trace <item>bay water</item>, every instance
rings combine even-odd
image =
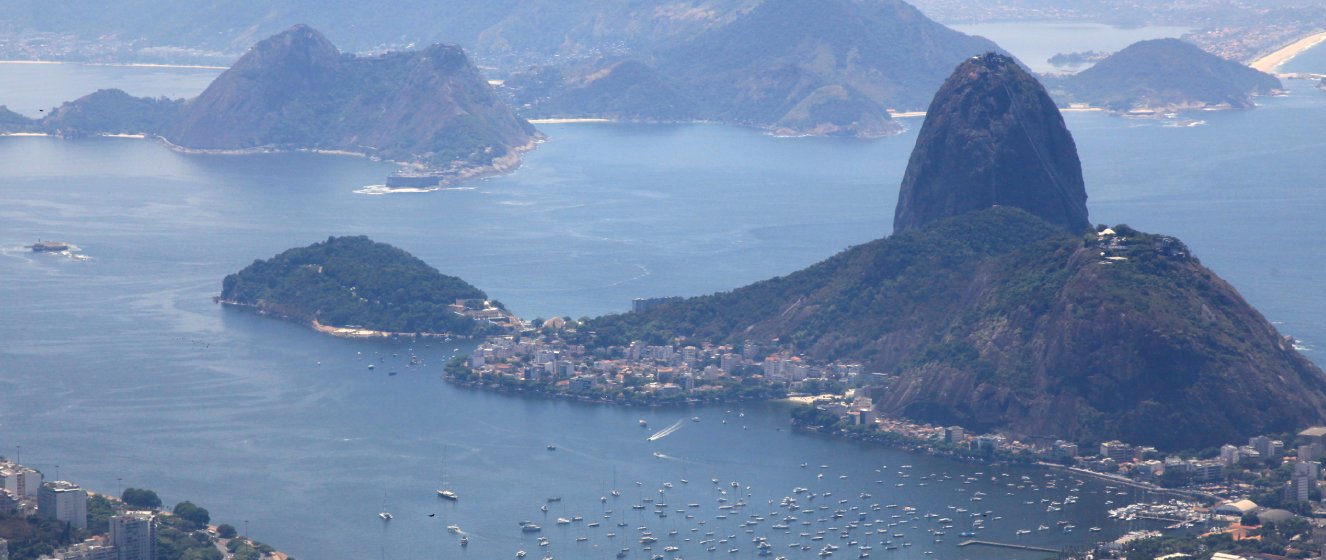
[[[169,503],[190,499],[257,538],[303,558],[511,558],[517,549],[569,558],[611,558],[623,546],[640,558],[640,525],[689,556],[754,554],[751,538],[765,535],[789,559],[812,556],[860,514],[885,529],[906,505],[934,515],[858,540],[875,546],[875,557],[1001,558],[1043,554],[956,545],[977,515],[989,511],[980,538],[1058,548],[1119,534],[1130,527],[1107,520],[1104,510],[1140,497],[1088,480],[1047,482],[1047,472],[966,464],[790,431],[785,406],[771,403],[674,409],[624,408],[466,391],[440,381],[441,365],[469,344],[350,341],[324,337],[298,326],[214,305],[222,277],[260,258],[335,235],[365,234],[397,246],[480,287],[522,316],[587,316],[626,310],[632,297],[703,294],[794,271],[848,247],[889,234],[896,190],[921,121],[911,118],[903,135],[871,141],[771,137],[754,130],[713,125],[543,124],[549,138],[516,173],[441,192],[374,196],[353,191],[380,182],[392,167],[358,158],[309,154],[206,156],[175,154],[148,140],[0,137],[0,452],[98,491],[118,493],[125,486],[154,488]],[[1089,113],[1066,113],[1084,164],[1093,221],[1176,235],[1318,361],[1326,330],[1323,233],[1326,95],[1295,81],[1288,97],[1264,98],[1254,111],[1198,113],[1201,126],[1177,128]],[[741,525],[753,514],[768,515],[798,486],[821,495],[791,525],[791,533]],[[22,247],[40,238],[74,242],[88,261],[30,253]],[[552,543],[544,550],[517,523],[540,523]],[[454,505],[434,495],[444,478],[462,497]],[[630,507],[668,501],[667,519]],[[472,535],[464,550],[444,528],[452,523]],[[682,429],[653,443],[645,436],[680,421]],[[1082,497],[1059,511],[1046,510],[1072,493]],[[939,516],[954,520],[935,543]],[[886,553],[883,540],[912,543]],[[396,516],[387,524],[376,516],[384,507]],[[742,498],[745,511],[719,509]],[[406,367],[413,351],[426,365]],[[623,496],[599,501],[615,485]],[[584,517],[563,527],[555,518]]]

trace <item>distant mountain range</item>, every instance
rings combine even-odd
[[[1049,85],[1064,103],[1079,102],[1122,112],[1137,109],[1146,109],[1168,111],[1209,107],[1218,108],[1250,108],[1254,106],[1252,96],[1270,93],[1283,87],[1276,77],[1209,53],[1194,45],[1177,39],[1157,39],[1135,43],[1107,57],[1079,73],[1049,80]]]
[[[307,21],[353,51],[414,50],[418,45],[443,42],[460,44],[482,61],[489,76],[506,82],[501,90],[525,117],[603,117],[627,120],[679,122],[708,121],[755,126],[790,135],[881,136],[901,130],[885,109],[914,110],[922,108],[953,66],[970,56],[998,48],[992,42],[945,28],[902,0],[630,0],[615,2],[592,0],[451,0],[443,4],[406,0],[376,11],[338,0],[315,4],[298,0],[204,6],[158,5],[137,0],[85,7],[76,14],[41,4],[24,14],[25,0],[20,0],[0,20],[27,29],[65,30],[119,45],[152,44],[152,50],[140,49],[143,57],[197,49],[236,52],[266,34],[277,33],[282,22]]]
[[[436,45],[422,50],[363,57],[343,54],[317,31],[302,24],[259,42],[194,100],[138,99],[118,90],[103,90],[64,104],[40,120],[29,120],[13,114],[0,115],[0,126],[8,130],[42,131],[68,136],[113,133],[138,133],[159,136],[178,148],[201,151],[328,150],[358,153],[460,175],[486,169],[503,170],[516,166],[520,153],[533,147],[538,134],[531,124],[516,115],[496,94],[458,46]]]
[[[986,39],[964,35],[931,21],[913,7],[898,0],[824,0],[814,1],[768,0],[734,17],[675,40],[649,44],[626,56],[612,56],[536,67],[511,75],[503,88],[524,114],[535,116],[592,116],[653,121],[706,120],[757,126],[788,134],[877,136],[900,131],[885,109],[910,110],[922,108],[951,69],[963,59],[998,47]]]
[[[932,102],[907,171],[903,195],[895,221],[896,235],[851,248],[804,270],[721,293],[666,303],[646,311],[600,317],[589,324],[597,344],[622,344],[632,340],[744,342],[791,349],[817,360],[858,361],[895,377],[876,399],[880,411],[923,421],[1090,442],[1117,439],[1169,449],[1199,448],[1262,433],[1287,431],[1326,419],[1326,374],[1305,358],[1229,285],[1204,266],[1176,238],[1140,232],[1126,226],[1089,228],[1076,151],[1054,105],[1039,84],[1010,58],[990,54],[960,64]]]

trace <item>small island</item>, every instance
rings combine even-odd
[[[266,260],[259,260],[224,279],[222,292],[216,301],[225,305],[252,308],[261,313],[309,325],[320,332],[347,337],[424,336],[469,336],[499,332],[503,326],[518,322],[499,302],[487,300],[486,293],[458,278],[445,275],[407,252],[363,236],[333,237],[306,247],[291,249]]]
[[[1077,67],[1096,63],[1108,57],[1112,53],[1100,51],[1088,50],[1084,51],[1065,53],[1056,53],[1047,60],[1048,63],[1056,67]]]

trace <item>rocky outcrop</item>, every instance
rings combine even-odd
[[[903,179],[894,219],[894,233],[911,230],[948,217],[993,206],[1018,207],[1076,234],[1089,228],[1085,186],[1075,144],[1059,112],[1044,88],[1011,58],[992,53],[970,59],[960,64],[932,99]]]

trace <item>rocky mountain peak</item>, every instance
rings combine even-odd
[[[1041,84],[1009,57],[989,52],[961,63],[938,91],[930,105],[902,182],[894,223],[895,234],[920,227],[956,215],[993,206],[1015,206],[1077,234],[1089,228],[1085,186],[1075,144],[1057,108]]]

